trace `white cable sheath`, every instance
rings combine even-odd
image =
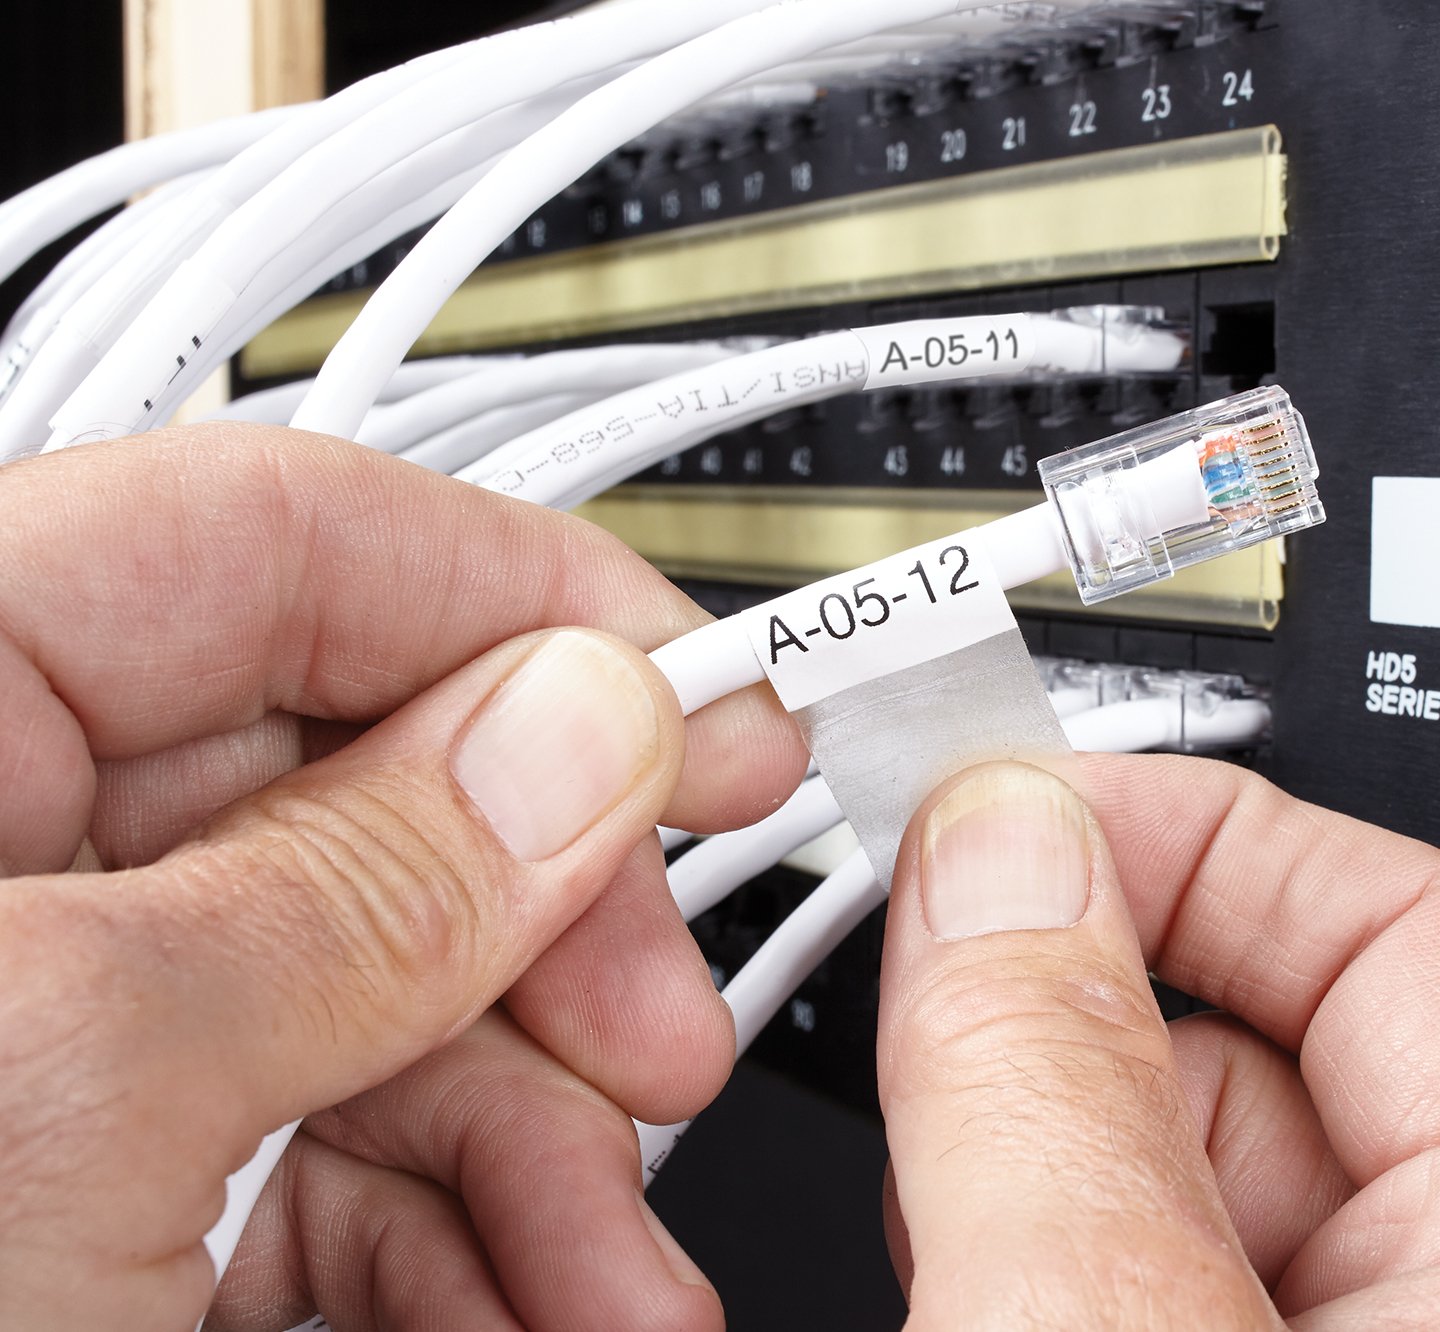
[[[1107,364],[1112,371],[1173,368],[1185,353],[1184,341],[1167,332],[1149,329],[1123,339],[1101,326],[1082,324],[1060,316],[1019,314],[1007,316],[935,319],[852,329],[768,347],[741,358],[673,376],[606,400],[516,440],[457,475],[489,489],[553,507],[569,509],[671,455],[717,435],[793,409],[855,391],[1047,373],[1091,374]]]
[[[407,361],[399,367],[379,399],[380,405],[390,404],[452,380],[474,374],[487,360],[496,372],[518,358],[460,356]],[[313,380],[298,380],[246,395],[226,404],[208,418],[212,420],[232,420],[282,425],[287,423]]]
[[[450,474],[454,469],[486,454],[517,436],[578,408],[591,404],[604,395],[603,391],[563,392],[535,396],[488,411],[441,431],[401,451],[398,456],[431,470]]]
[[[899,22],[919,21],[955,10],[955,0],[892,0],[878,7],[872,0],[795,0],[734,21],[663,54],[586,97],[515,150],[436,224],[390,279],[380,287],[323,366],[314,389],[293,424],[350,438],[358,427],[379,388],[422,333],[445,298],[529,215],[611,152],[676,112],[746,77],[845,41],[860,38]]]
[[[188,262],[161,287],[130,329],[64,406],[50,447],[131,432],[145,423],[180,358],[188,362],[259,273],[276,255],[303,241],[336,205],[378,175],[457,129],[568,83],[602,74],[706,31],[732,14],[753,12],[759,0],[708,0],[704,6],[649,0],[628,18],[603,9],[486,39],[355,119],[300,156],[223,220]],[[375,384],[367,384],[367,401],[345,433],[349,438],[372,403]]]
[[[869,370],[869,358],[862,340],[849,330],[780,344],[700,370],[673,375],[613,397],[589,411],[571,416],[520,439],[457,474],[460,478],[499,492],[563,508],[601,491],[688,445],[696,429],[713,433],[733,429],[862,387]]]
[[[501,375],[492,368],[477,370],[476,374],[410,397],[402,403],[370,412],[357,435],[358,442],[389,452],[399,452],[416,443],[498,407],[509,406],[533,396],[563,392],[603,392],[611,394],[675,373],[711,365],[737,355],[737,349],[718,342],[665,344],[632,344],[540,354],[514,363]]]
[[[119,261],[136,242],[142,225],[147,229],[155,223],[157,214],[169,209],[209,175],[201,170],[158,187],[119,212],[68,252],[22,302],[0,336],[0,344],[8,348],[43,311],[48,311],[55,322],[99,274]]]
[[[35,253],[87,220],[158,184],[225,161],[308,109],[304,107],[280,107],[252,113],[125,144],[73,166],[0,204],[0,282],[8,278]]]
[[[730,617],[707,625],[656,650],[650,657],[672,683],[687,715],[728,694],[766,679],[740,617]],[[1069,567],[1050,504],[1044,503],[976,528],[1002,587],[1007,590]]]
[[[770,936],[721,991],[735,1017],[737,1057],[746,1052],[760,1032],[813,971],[871,912],[884,902],[886,895],[863,851],[856,851],[839,869],[814,890]],[[645,1184],[649,1183],[688,1127],[689,1121],[661,1127],[636,1122]]]
[[[694,920],[739,887],[795,850],[843,821],[844,816],[823,777],[817,776],[805,780],[790,799],[770,816],[747,828],[710,837],[676,860],[668,870],[669,885],[686,921]]]
[[[122,433],[164,423],[195,386],[262,328],[305,299],[326,282],[404,234],[433,220],[483,176],[491,159],[578,98],[589,85],[582,83],[507,109],[455,131],[380,174],[342,201],[299,241],[275,257],[221,315],[203,345],[189,347],[182,366],[171,365],[167,381]],[[124,359],[111,354],[120,335],[156,317],[151,303],[165,284],[177,259],[187,263],[233,206],[210,190],[193,202],[172,233],[161,232],[87,292],[35,358],[34,381],[0,416],[0,459],[33,450],[35,441],[48,434],[82,440],[112,433],[109,427],[82,431],[89,403],[122,401],[125,387],[108,376],[126,373]]]
[[[326,281],[372,255],[379,247],[435,217],[484,170],[483,166],[444,183],[435,190],[412,201],[360,235],[344,239],[334,233],[349,226],[343,211],[279,262],[281,292],[257,308],[256,301],[266,296],[266,288],[254,286],[233,303],[209,340],[186,360],[148,409],[149,425],[163,425],[192,389],[277,317],[309,297]],[[47,432],[38,423],[45,420],[78,442],[133,430],[115,421],[113,427],[75,434],[63,424],[77,378],[86,379],[93,391],[102,367],[115,364],[101,355],[116,333],[115,321],[142,304],[164,275],[136,272],[132,263],[127,270],[107,278],[84,295],[84,311],[75,311],[57,327],[0,413],[0,460],[35,451]],[[293,277],[296,267],[311,265]]]
[[[169,277],[176,263],[188,258],[230,213],[297,157],[355,118],[431,72],[465,58],[468,46],[436,52],[354,84],[322,102],[300,108],[280,126],[236,155],[191,194],[184,209],[170,211],[168,223],[151,227],[125,259],[80,298],[69,318],[55,330],[56,346],[48,353],[33,347],[31,353],[45,356],[22,404],[0,419],[0,459],[26,451],[56,410],[65,402]]]
[[[1131,753],[1155,750],[1173,750],[1183,747],[1218,749],[1255,744],[1268,729],[1272,715],[1268,706],[1260,700],[1242,699],[1222,703],[1209,716],[1196,707],[1187,707],[1179,695],[1132,700],[1106,705],[1066,718],[1061,725],[1075,750],[1102,753]]]

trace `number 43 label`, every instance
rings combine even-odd
[[[753,650],[785,707],[793,713],[851,687],[937,659],[1016,628],[1016,622],[978,534],[972,531],[915,548],[862,569],[828,579],[753,609],[742,616]]]

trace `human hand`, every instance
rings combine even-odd
[[[806,756],[775,702],[757,691],[682,723],[673,695],[642,654],[705,618],[648,566],[593,528],[335,441],[249,427],[181,432],[62,453],[0,471],[0,790],[0,931],[0,1327],[191,1328],[211,1298],[212,1273],[200,1239],[220,1215],[224,1179],[280,1124],[368,1092],[301,1131],[267,1192],[211,1323],[271,1330],[321,1309],[348,1327],[717,1327],[716,1297],[643,1210],[631,1114],[661,1120],[692,1114],[722,1085],[734,1053],[731,1022],[667,892],[653,825],[660,819],[708,831],[763,815],[799,781]],[[64,874],[88,837],[92,871]]]
[[[882,983],[879,1081],[893,1160],[886,1219],[897,1269],[910,1292],[910,1328],[1207,1329],[1289,1327],[1299,1332],[1434,1328],[1440,1303],[1440,1046],[1435,1029],[1440,993],[1440,852],[1297,801],[1242,770],[1196,759],[1086,758],[1091,811],[1057,778],[1016,764],[981,767],[941,788],[913,825],[896,872]],[[1228,1011],[1163,1025],[1147,984],[1146,965],[1164,981]]]

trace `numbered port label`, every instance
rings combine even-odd
[[[1229,108],[1238,107],[1242,101],[1247,103],[1253,100],[1255,93],[1255,86],[1252,69],[1242,71],[1226,71],[1222,77],[1223,91],[1222,106]]]
[[[1168,120],[1173,112],[1171,85],[1161,84],[1144,89],[1142,96],[1142,123],[1150,124]]]
[[[1073,104],[1069,110],[1069,138],[1081,138],[1098,133],[1097,125],[1098,107],[1094,101],[1085,100]]]

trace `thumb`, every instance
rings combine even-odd
[[[594,900],[657,821],[672,793],[683,761],[683,719],[669,686],[639,651],[598,633],[575,630],[529,636],[505,645],[426,693],[336,756],[297,771],[232,808],[203,839],[160,864],[177,897],[208,901],[231,884],[223,930],[198,941],[224,1012],[206,1014],[226,1032],[230,1066],[243,1066],[270,1119],[329,1105],[401,1069],[491,1005]]]
[[[910,1329],[1059,1327],[1124,1332],[1165,1327],[1245,1328],[1283,1326],[1241,1251],[1176,1074],[1173,1053],[1099,826],[1071,788],[1049,773],[1014,763],[977,768],[938,791],[913,823],[896,871],[882,977],[879,1076],[899,1201],[913,1256]]]
[[[109,1126],[115,1141],[174,1133],[176,1115],[156,1111],[150,1090],[168,1107],[186,1100],[182,1143],[159,1142],[239,1166],[264,1132],[383,1081],[474,1020],[585,910],[663,813],[683,763],[683,719],[666,681],[637,650],[599,633],[573,630],[514,639],[432,688],[335,755],[298,770],[223,811],[198,837],[150,867],[115,875],[81,874],[9,881],[0,904],[0,971],[70,1043],[70,1068],[123,1071],[124,1099],[96,1086],[94,1097],[137,1121]],[[97,1047],[89,1055],[75,1050],[72,1029]]]

